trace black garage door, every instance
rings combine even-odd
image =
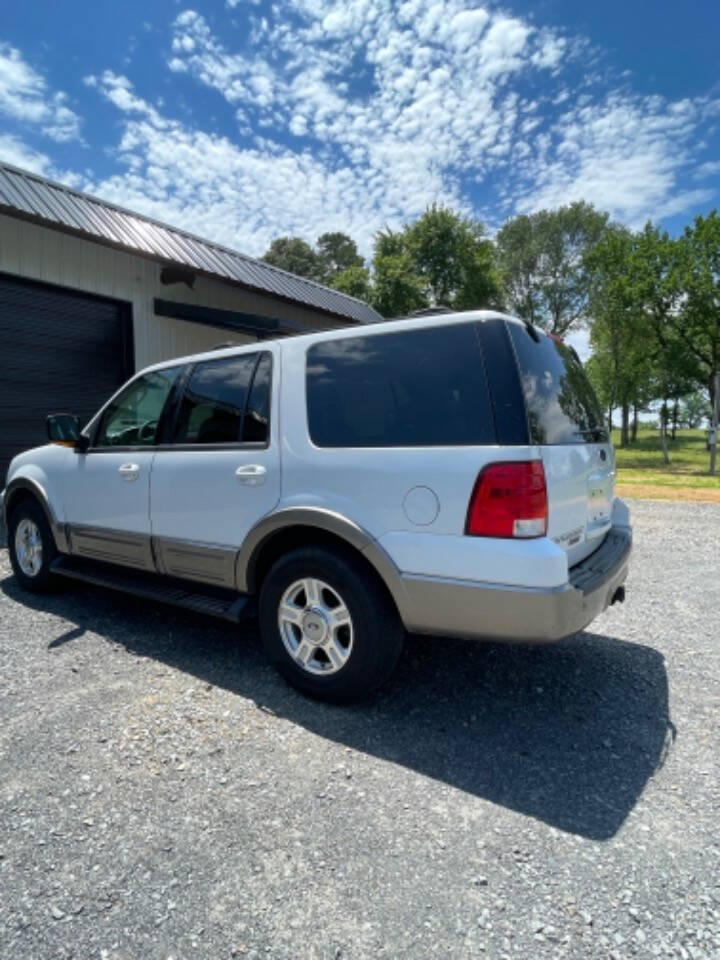
[[[57,412],[76,413],[84,423],[131,373],[133,364],[130,306],[126,304],[84,295],[60,288],[37,284],[0,274],[0,488],[4,485],[7,468],[13,456],[24,449],[46,442],[46,414]]]

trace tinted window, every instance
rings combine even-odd
[[[515,355],[505,321],[501,319],[489,319],[477,324],[477,330],[485,363],[485,370],[493,404],[498,443],[502,445],[526,445],[528,441],[527,413]]]
[[[168,396],[181,368],[177,367],[152,372],[139,377],[130,383],[107,408],[103,414],[95,441],[95,446],[151,446],[155,444],[158,426]]]
[[[495,435],[479,345],[474,324],[462,324],[327,341],[309,348],[307,360],[307,398],[310,435],[315,445],[329,447],[478,445],[495,443]]]
[[[508,326],[516,352],[527,409],[532,442],[543,444],[568,444],[605,441],[607,437],[599,405],[581,364],[574,352],[560,342],[540,332],[537,343],[523,326],[511,322]]]
[[[267,442],[269,433],[269,415],[272,360],[271,355],[266,353],[261,356],[257,364],[243,423],[243,440],[247,442]]]
[[[241,426],[249,387],[257,359],[257,353],[197,363],[192,373],[183,394],[175,428],[173,442],[183,444],[199,444],[238,443],[241,438]]]

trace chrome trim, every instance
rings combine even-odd
[[[235,565],[237,553],[236,548],[222,548],[199,543],[168,538],[152,537],[152,545],[159,573],[227,587],[235,589]]]
[[[173,444],[139,445],[96,447],[89,447],[81,454],[100,454],[142,452],[151,453],[174,452],[208,452],[222,450],[263,450],[269,448],[270,442],[242,442],[238,442],[198,444]]]
[[[100,527],[68,524],[67,529],[69,545],[69,552],[73,555],[154,572],[156,568],[151,547],[151,537],[147,535]]]
[[[45,513],[56,547],[59,552],[67,553],[69,549],[65,526],[58,521],[44,487],[35,479],[23,476],[15,478],[9,483],[4,491],[3,502],[3,510],[5,526],[7,530],[11,505],[16,498],[15,492],[21,490],[27,490],[39,501]]]

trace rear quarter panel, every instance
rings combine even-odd
[[[515,541],[464,536],[468,504],[479,472],[487,463],[540,458],[540,448],[486,446],[362,448],[318,448],[309,440],[305,380],[307,342],[283,343],[281,402],[281,507],[310,506],[331,510],[347,517],[377,540],[403,572],[494,583],[554,586],[567,581],[566,553],[546,539]]]

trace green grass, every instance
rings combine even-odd
[[[614,430],[612,439],[615,446],[616,460],[618,471],[617,482],[621,484],[639,484],[681,488],[711,489],[720,491],[720,476],[712,477],[708,475],[710,453],[706,449],[706,430],[678,430],[674,442],[668,435],[669,466],[664,465],[658,430],[640,426],[637,441],[624,449],[620,448],[620,430]],[[720,470],[720,455],[717,463]]]

